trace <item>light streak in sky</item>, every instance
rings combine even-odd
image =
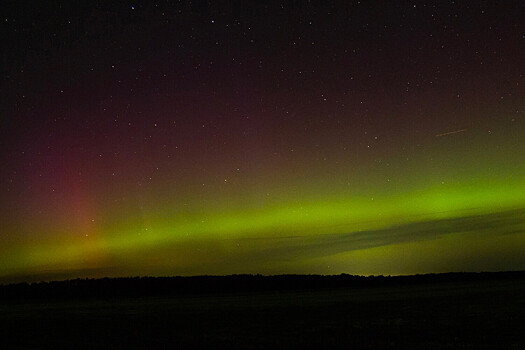
[[[435,135],[436,137],[440,137],[450,135],[459,133],[464,132],[468,129],[459,129],[461,130],[457,130],[448,132]]]

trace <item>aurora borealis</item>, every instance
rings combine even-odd
[[[139,2],[116,5],[81,1],[56,4],[8,3],[2,12],[2,61],[0,141],[0,281],[112,276],[256,273],[397,274],[457,271],[525,270],[525,17],[525,5],[518,1],[493,2],[302,2]]]

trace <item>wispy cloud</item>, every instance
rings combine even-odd
[[[465,235],[469,234],[477,234],[504,235],[520,233],[525,233],[525,208],[482,215],[476,215],[410,223],[376,230],[368,230],[338,234],[329,234],[306,236],[287,237],[275,239],[254,239],[251,245],[260,247],[249,252],[251,259],[266,259],[273,258],[286,260],[301,257],[310,258],[335,254],[339,253],[402,243],[436,239],[444,235],[459,234]]]

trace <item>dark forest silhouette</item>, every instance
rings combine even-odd
[[[128,277],[124,278],[76,279],[61,281],[0,285],[0,299],[43,298],[65,298],[90,297],[161,296],[195,294],[234,293],[244,293],[270,291],[320,290],[326,289],[349,288],[380,287],[401,285],[443,283],[453,283],[494,280],[508,280],[525,279],[525,271],[510,271],[506,272],[486,272],[476,273],[464,272],[433,274],[397,276],[364,276],[344,274],[336,275],[276,275],[270,276],[245,274],[222,276]]]

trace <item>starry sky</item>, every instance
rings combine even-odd
[[[210,1],[176,2],[168,1],[126,2],[82,1],[55,3],[24,1],[1,5],[0,160],[0,281],[112,276],[229,274],[238,273],[403,274],[455,271],[525,270],[525,41],[525,4],[521,1],[490,2],[480,1],[288,1],[280,2]]]

